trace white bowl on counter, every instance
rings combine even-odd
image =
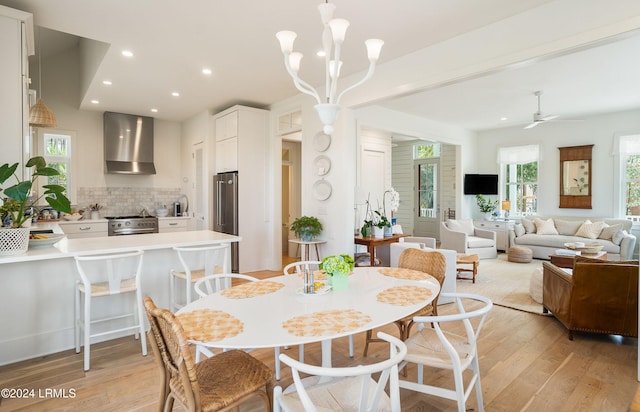
[[[169,210],[165,208],[161,209],[156,209],[156,216],[159,217],[167,217],[169,213]]]
[[[81,219],[83,215],[79,214],[66,214],[62,216],[64,220],[69,221],[76,221]]]

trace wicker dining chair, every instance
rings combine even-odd
[[[429,251],[413,248],[407,248],[399,255],[398,267],[402,268],[415,270],[427,273],[434,277],[439,282],[441,290],[445,278],[446,268],[446,259],[443,254],[437,251]],[[414,324],[413,317],[420,316],[437,315],[438,294],[431,303],[425,306],[412,314],[394,322],[398,327],[401,341],[406,341],[409,336],[411,328]],[[368,330],[366,333],[364,353],[365,358],[367,356],[369,343],[374,342],[385,342],[372,336],[372,330]]]
[[[272,408],[270,398],[273,388],[273,372],[263,363],[244,351],[231,350],[204,360],[196,364],[193,360],[188,341],[182,326],[179,321],[170,311],[156,306],[150,297],[145,297],[144,304],[151,327],[149,333],[152,349],[162,371],[162,383],[160,397],[160,410],[171,411],[176,399],[187,411],[227,411],[256,396],[262,398],[266,412]]]

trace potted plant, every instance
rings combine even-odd
[[[481,212],[485,214],[486,221],[491,219],[491,213],[498,207],[499,201],[497,199],[494,201],[484,197],[481,193],[476,196],[476,201],[479,208]]]
[[[348,275],[354,270],[355,263],[352,257],[346,254],[337,255],[325,256],[318,267],[327,275],[327,278],[334,291],[343,290],[347,289],[348,285]]]
[[[30,180],[21,181],[16,174],[18,163],[12,165],[4,164],[0,167],[0,185],[5,184],[12,176],[17,180],[15,184],[4,188],[0,186],[0,193],[3,199],[2,218],[2,228],[0,232],[0,254],[5,255],[22,253],[28,249],[29,228],[24,224],[31,220],[30,210],[42,197],[54,209],[66,213],[71,213],[71,207],[69,199],[64,195],[65,187],[58,185],[43,185],[44,193],[35,199],[31,196],[33,187],[39,176],[56,176],[60,174],[57,169],[47,166],[44,157],[38,156],[28,160],[26,167],[32,168]]]
[[[290,227],[290,230],[294,232],[296,236],[302,240],[307,242],[311,241],[320,234],[323,228],[321,223],[316,217],[310,216],[301,216],[303,217],[296,218]]]
[[[377,210],[374,213],[374,237],[388,237],[392,235],[392,226],[386,215],[381,212]]]

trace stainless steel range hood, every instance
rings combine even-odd
[[[146,175],[157,173],[153,162],[154,146],[154,119],[149,117],[110,112],[105,112],[103,117],[104,137],[105,172],[111,174],[133,174]]]

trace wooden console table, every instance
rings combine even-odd
[[[377,246],[399,242],[400,238],[411,236],[407,234],[395,234],[389,237],[372,237],[374,236],[366,237],[358,236],[354,237],[355,244],[367,246],[368,252],[370,256],[370,265],[371,267],[375,266],[375,249]]]

